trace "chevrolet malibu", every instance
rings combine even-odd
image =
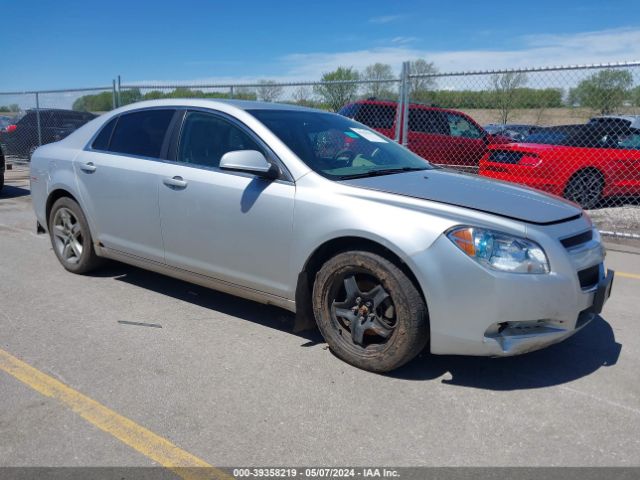
[[[38,148],[31,163],[32,197],[39,231],[49,233],[55,254],[65,269],[80,274],[94,270],[106,257],[295,312],[297,329],[317,326],[334,354],[359,368],[380,372],[392,370],[408,362],[427,346],[433,354],[508,356],[539,349],[569,337],[598,315],[610,293],[614,272],[604,270],[604,250],[598,233],[585,213],[575,204],[522,187],[438,168],[363,125],[342,116],[294,106],[252,102],[172,99],[143,102],[120,108],[91,121],[61,141]]]

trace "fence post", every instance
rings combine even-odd
[[[38,146],[42,146],[41,118],[40,115],[39,97],[39,93],[35,91],[36,111],[37,130],[38,136]]]
[[[402,103],[403,107],[402,110],[403,114],[402,121],[402,145],[406,147],[408,144],[408,130],[410,109],[409,105],[410,97],[409,92],[410,86],[409,82],[410,66],[410,62],[407,61],[403,62],[402,77],[403,86],[402,90],[403,96]]]
[[[118,107],[122,106],[121,93],[121,78],[119,74],[117,77],[117,101]]]
[[[112,81],[112,108],[115,109],[117,108],[117,103],[116,86],[116,82],[114,78]]]
[[[396,114],[395,119],[395,124],[394,141],[399,144],[401,140],[401,129],[403,116],[402,111],[403,113],[404,81],[404,63],[402,64],[401,71],[398,86],[398,98]]]

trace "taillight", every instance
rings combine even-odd
[[[15,131],[17,129],[17,125],[13,124],[6,127],[6,131],[7,133],[11,133]]]

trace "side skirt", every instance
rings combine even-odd
[[[294,301],[257,290],[235,284],[204,275],[167,265],[97,245],[94,245],[97,255],[103,257],[118,261],[195,284],[218,291],[226,293],[264,304],[276,306],[290,311],[296,313],[296,305]]]

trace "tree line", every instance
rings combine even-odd
[[[599,71],[584,78],[574,87],[567,90],[559,88],[535,88],[528,85],[529,77],[523,72],[511,72],[490,75],[483,88],[458,90],[439,86],[437,79],[438,70],[433,63],[420,59],[410,63],[409,77],[410,101],[458,109],[498,109],[505,124],[512,109],[538,109],[568,107],[586,107],[602,113],[611,113],[623,106],[640,106],[640,86],[633,87],[633,74],[627,70],[609,69]],[[120,91],[120,104],[124,105],[142,100],[168,98],[230,98],[290,103],[336,111],[349,102],[364,98],[374,98],[398,101],[398,78],[389,64],[375,63],[361,71],[344,66],[323,74],[317,85],[296,87],[285,96],[285,87],[268,80],[261,80],[257,87],[249,88],[236,87],[233,91],[215,92],[184,88],[165,90],[153,90],[143,93],[140,88],[127,89]],[[107,91],[98,94],[81,96],[73,104],[73,109],[83,111],[109,111],[112,107],[113,100],[111,92]]]
[[[0,112],[15,113],[20,112],[20,106],[17,104],[9,104],[11,105],[6,105],[0,106]]]

